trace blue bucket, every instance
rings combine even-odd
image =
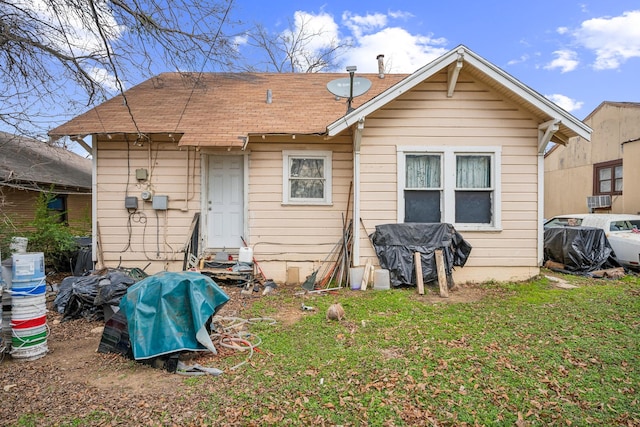
[[[12,257],[12,276],[11,293],[13,297],[22,297],[35,296],[45,294],[46,290],[44,259],[44,254],[41,252],[33,252],[35,253],[15,254]]]

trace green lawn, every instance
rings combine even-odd
[[[418,300],[414,289],[361,292],[343,291],[337,296],[316,297],[312,302],[317,308],[316,314],[306,315],[292,326],[260,324],[250,329],[262,338],[261,353],[256,354],[250,363],[224,379],[203,378],[192,382],[188,392],[200,395],[208,381],[218,382],[203,407],[212,421],[222,422],[234,413],[250,424],[263,425],[503,425],[640,425],[640,277],[628,276],[622,281],[580,280],[579,289],[557,289],[546,279],[524,283],[479,285],[487,292],[484,298],[473,303],[433,304]],[[284,304],[297,304],[295,297],[280,299],[263,299],[252,307],[252,316],[271,316]],[[348,318],[340,322],[327,322],[324,315],[327,307],[337,299],[345,308]],[[230,357],[220,368],[228,368],[239,362]]]

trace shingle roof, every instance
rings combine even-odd
[[[327,83],[338,78],[348,77],[347,73],[205,73],[196,81],[195,76],[181,73],[163,73],[128,90],[125,94],[130,114],[121,96],[115,97],[49,132],[52,137],[110,133],[141,133],[145,134],[164,133],[183,134],[180,145],[227,146],[241,144],[237,137],[253,134],[325,134],[328,125],[346,114],[346,98],[338,99],[327,90]],[[395,74],[379,78],[378,74],[356,74],[370,80],[373,86],[363,95],[355,98],[352,104],[354,108],[371,99],[407,76]],[[267,103],[267,90],[271,93],[272,103]]]
[[[52,146],[40,141],[33,139],[0,132],[0,184],[41,191],[50,189],[53,184],[57,192],[64,193],[73,192],[90,193],[92,184],[92,168],[91,161],[63,148]]]

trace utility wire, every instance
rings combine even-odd
[[[104,44],[106,50],[106,54],[113,71],[116,83],[119,91],[122,96],[129,115],[131,118],[139,138],[143,136],[143,134],[140,130],[130,107],[120,78],[118,74],[117,68],[113,59],[108,41],[105,35],[93,0],[88,1],[99,34]]]
[[[215,36],[205,57],[201,68],[195,81],[192,86],[191,91],[183,109],[176,125],[175,131],[177,132],[178,128],[188,106],[191,100],[196,87],[197,86],[204,71],[204,68],[214,48],[222,30],[222,26],[226,21],[231,9],[234,0],[229,0],[229,2],[221,21]]]

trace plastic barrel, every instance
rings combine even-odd
[[[350,284],[351,290],[361,290],[362,281],[364,273],[364,267],[354,267],[349,269]]]
[[[41,252],[35,252],[35,253],[15,254],[12,257],[12,297],[25,297],[41,295],[45,294],[46,288],[44,261],[44,254]]]
[[[374,274],[374,290],[386,290],[390,289],[390,277],[389,270],[385,269],[377,269]]]

